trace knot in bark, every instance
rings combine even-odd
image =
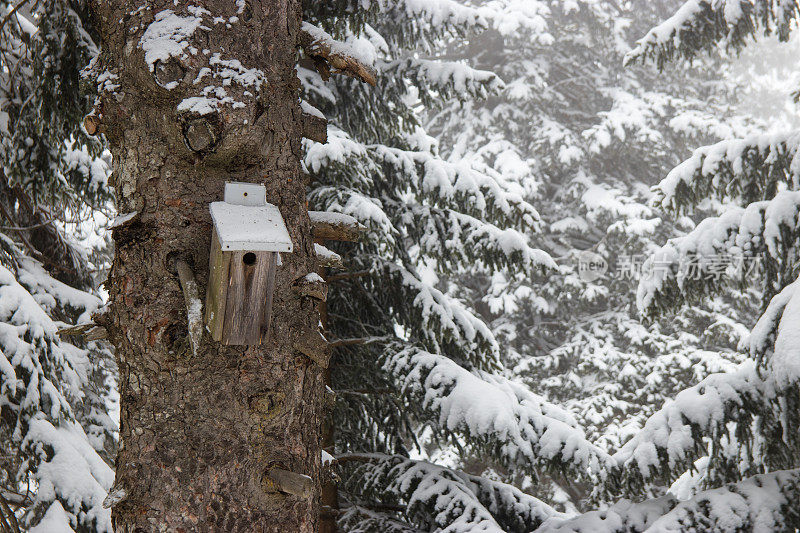
[[[273,392],[267,392],[255,395],[249,398],[249,406],[252,411],[258,414],[262,422],[266,422],[273,419],[283,412],[283,408],[285,400],[285,394],[281,392],[275,391]]]
[[[241,14],[239,17],[243,22],[248,22],[252,19],[253,13],[252,6],[251,8],[250,2],[246,2]]]
[[[218,142],[218,134],[213,124],[205,117],[188,119],[183,126],[183,135],[187,147],[194,152],[202,153],[210,151],[214,149]]]
[[[175,89],[183,79],[186,71],[182,65],[173,58],[171,58],[166,61],[157,60],[154,66],[154,77],[157,84],[162,87],[168,90]]]

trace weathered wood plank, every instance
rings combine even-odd
[[[267,301],[267,288],[269,281],[268,271],[271,263],[270,256],[274,252],[259,252],[237,251],[231,253],[228,276],[229,280],[222,338],[222,343],[230,345],[260,345]]]
[[[207,288],[205,322],[214,340],[219,342],[222,338],[225,315],[225,306],[227,302],[228,275],[231,253],[222,252],[217,234],[213,231],[209,263],[209,280]]]
[[[273,302],[277,265],[278,253],[274,252],[268,252],[267,257],[268,264],[266,294],[266,305],[265,314],[261,328],[261,334],[260,343],[266,343],[269,338],[269,333],[273,311]]]

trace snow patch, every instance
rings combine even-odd
[[[145,60],[151,72],[154,72],[156,61],[166,62],[172,57],[184,59],[189,56],[184,52],[189,45],[188,40],[202,24],[202,18],[196,15],[190,16],[179,16],[171,10],[163,10],[155,15],[154,21],[148,26],[139,42],[139,46],[145,53]]]
[[[124,225],[134,219],[139,213],[138,211],[131,212],[116,216],[112,221],[107,227],[109,229],[120,227]]]
[[[318,243],[314,243],[315,254],[324,262],[329,263],[340,263],[342,260],[341,256],[335,252]]]
[[[796,281],[793,285],[795,289],[784,309],[778,326],[777,335],[774,347],[774,353],[770,362],[771,376],[778,387],[785,387],[791,384],[796,384],[800,379],[800,291],[796,289],[800,286],[800,281]]]

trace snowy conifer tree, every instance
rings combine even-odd
[[[613,455],[619,470],[612,478],[632,488],[654,479],[674,483],[668,497],[639,504],[622,503],[603,513],[592,513],[567,521],[557,519],[542,527],[541,531],[576,531],[588,528],[598,531],[793,531],[800,526],[798,395],[800,356],[797,332],[800,318],[796,293],[798,269],[798,133],[790,131],[783,133],[762,133],[703,147],[674,169],[655,189],[660,205],[681,214],[690,211],[707,198],[730,203],[719,216],[706,218],[686,235],[671,239],[648,259],[645,268],[652,274],[639,285],[637,304],[644,313],[657,314],[700,301],[734,283],[755,284],[764,292],[763,312],[745,344],[746,359],[734,370],[711,375],[695,386],[679,393],[646,421],[643,430]],[[691,58],[700,50],[713,48],[718,42],[733,51],[743,47],[751,35],[777,33],[784,40],[796,25],[800,10],[798,2],[692,0],[683,4],[672,17],[650,31],[630,54],[628,60],[653,59],[660,66],[679,56]],[[743,276],[741,264],[752,263],[755,269]]]
[[[102,505],[115,478],[111,466],[117,425],[108,417],[116,371],[108,349],[96,341],[70,341],[70,337],[58,337],[57,330],[89,319],[102,303],[93,290],[87,247],[76,241],[82,221],[108,199],[106,183],[110,171],[100,143],[87,137],[79,126],[94,97],[80,88],[80,72],[97,53],[86,22],[85,4],[56,0],[4,5],[0,34],[0,266],[0,426],[2,454],[0,505],[0,526],[3,531],[69,532],[76,531],[111,531],[110,510]]]
[[[498,10],[491,30],[470,37],[451,51],[487,69],[497,68],[507,87],[499,95],[486,101],[449,108],[431,117],[433,130],[441,133],[448,157],[495,169],[524,187],[526,196],[543,214],[538,242],[559,262],[559,272],[538,278],[471,269],[470,296],[506,347],[505,360],[533,390],[573,411],[590,438],[609,451],[618,447],[640,430],[645,419],[667,398],[711,373],[733,367],[742,357],[734,349],[751,324],[748,311],[757,303],[752,294],[739,299],[723,294],[707,307],[690,309],[673,318],[645,325],[640,322],[633,298],[642,260],[675,230],[676,221],[649,206],[649,188],[695,144],[752,131],[752,120],[734,115],[726,99],[731,88],[725,80],[714,80],[711,60],[663,79],[647,68],[624,68],[623,59],[630,47],[626,43],[667,13],[668,2],[526,2],[498,1],[481,3],[483,9]],[[554,481],[578,504],[592,489],[592,485],[579,485],[562,476]],[[609,270],[596,276],[578,271],[585,258],[604,260]],[[678,227],[692,226],[691,218],[677,219]]]
[[[336,37],[330,48],[356,58],[376,72],[377,90],[340,76],[326,81],[306,59],[298,67],[306,101],[328,118],[327,144],[307,141],[305,163],[312,177],[311,209],[353,217],[366,229],[358,244],[330,244],[349,270],[343,273],[328,273],[327,334],[336,347],[329,382],[336,399],[327,451],[336,457],[343,478],[338,495],[323,493],[323,512],[337,517],[346,531],[488,530],[493,531],[532,530],[556,510],[510,486],[412,458],[417,437],[461,447],[465,457],[475,452],[534,477],[549,470],[567,470],[580,479],[608,462],[607,453],[587,441],[572,415],[503,376],[501,360],[503,348],[490,328],[466,305],[455,297],[458,282],[444,282],[473,265],[508,273],[517,271],[530,275],[555,266],[551,258],[535,246],[540,215],[526,200],[522,186],[488,165],[440,156],[439,145],[421,128],[421,110],[438,110],[447,98],[465,101],[495,93],[504,86],[495,75],[460,63],[435,58],[447,39],[489,27],[498,13],[464,6],[449,0],[422,3],[371,1],[369,10],[357,10],[347,2],[335,9],[315,4],[306,6],[306,20],[313,35]]]

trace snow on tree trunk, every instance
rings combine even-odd
[[[121,441],[117,464],[113,518],[116,533],[154,531],[313,531],[317,517],[320,408],[323,392],[322,368],[291,348],[296,341],[317,331],[319,319],[315,306],[291,291],[291,283],[315,270],[313,244],[300,165],[301,119],[295,63],[301,9],[299,0],[218,2],[155,1],[144,7],[132,1],[93,2],[94,15],[103,35],[103,51],[97,70],[102,92],[97,114],[110,141],[119,213],[140,213],[114,229],[116,254],[109,280],[110,310],[102,319],[115,348],[120,369]],[[206,288],[212,227],[208,204],[221,199],[226,180],[265,184],[268,201],[278,206],[291,234],[295,252],[283,255],[277,274],[270,339],[263,346],[225,347],[213,342],[206,331],[194,355],[189,340],[185,301],[174,264],[179,259],[192,267],[202,295]]]

